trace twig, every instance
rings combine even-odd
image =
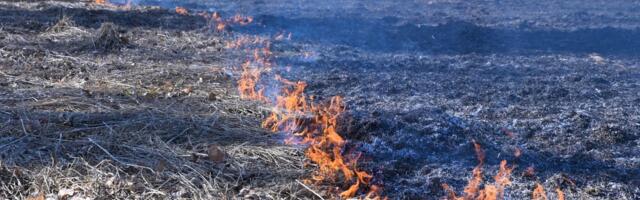
[[[20,119],[20,120],[23,132],[24,132],[25,136],[28,135],[30,135],[27,131],[25,127],[24,122],[21,116]]]
[[[115,161],[121,164],[128,166],[141,168],[150,170],[151,172],[155,174],[155,171],[152,169],[148,167],[132,164],[131,164],[121,161],[114,156],[108,151],[97,143],[91,138],[89,138],[87,139],[99,148],[108,155]]]
[[[21,137],[16,139],[12,141],[1,146],[0,145],[0,149],[2,149],[19,141],[25,138],[27,136],[23,136]]]
[[[306,189],[311,192],[322,200],[324,200],[324,198],[316,192],[309,187],[298,180],[296,180],[296,182],[303,186]]]

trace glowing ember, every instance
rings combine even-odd
[[[175,12],[181,15],[187,15],[189,14],[187,9],[183,7],[176,7],[175,10]]]

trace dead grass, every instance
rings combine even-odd
[[[238,100],[229,70],[223,67],[229,62],[221,48],[224,39],[201,30],[164,30],[160,27],[122,29],[111,23],[104,23],[98,30],[80,26],[67,17],[62,17],[43,32],[8,32],[0,29],[0,35],[6,35],[0,41],[0,69],[0,197],[22,200],[29,197],[92,199],[311,199],[317,196],[296,181],[307,174],[301,149],[280,144],[280,138],[259,128],[259,119],[265,114],[256,104]],[[211,159],[209,148],[216,145],[223,158]],[[87,48],[77,47],[89,43],[94,44]],[[18,30],[24,27],[9,27]]]

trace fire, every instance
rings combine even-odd
[[[287,132],[293,134],[286,142],[308,145],[305,155],[309,158],[309,160],[318,166],[318,170],[312,174],[311,181],[317,183],[325,182],[336,183],[350,183],[350,186],[339,195],[343,198],[349,198],[355,196],[359,190],[365,186],[369,186],[372,176],[366,172],[358,169],[357,164],[358,156],[347,155],[350,159],[345,158],[343,152],[345,148],[346,140],[337,132],[338,126],[338,120],[345,110],[345,106],[343,102],[343,98],[339,96],[332,97],[327,104],[315,105],[312,97],[307,97],[304,93],[307,84],[301,81],[293,82],[280,77],[276,77],[284,86],[282,91],[282,95],[277,97],[275,106],[270,116],[263,121],[263,127],[275,132]],[[378,198],[379,187],[375,186],[376,190],[371,190],[366,196],[370,198]],[[301,138],[301,140],[296,140],[296,138]]]
[[[564,199],[564,194],[560,188],[556,188],[556,192],[558,197],[558,200],[564,200],[565,198]]]
[[[187,9],[183,7],[178,7],[180,6],[176,7],[175,8],[175,12],[181,15],[188,15],[189,13]]]
[[[242,35],[244,36],[240,36],[234,40],[228,41],[225,44],[225,48],[230,49],[236,49],[249,46],[257,46],[267,44],[267,43],[266,39],[258,36],[252,37],[246,36]],[[256,50],[255,48],[254,51]]]
[[[220,32],[226,30],[226,27],[230,25],[236,25],[244,26],[249,24],[253,22],[254,18],[250,16],[235,15],[235,16],[229,19],[223,19],[221,15],[217,12],[214,12],[210,14],[206,12],[198,13],[198,15],[202,17],[210,21],[209,22],[210,27],[215,27],[215,30],[220,31]],[[178,8],[176,8],[176,12],[178,12]]]
[[[220,24],[219,22],[216,26],[216,30],[220,31],[224,31],[226,27],[226,24],[222,22]]]
[[[480,146],[477,142],[473,141],[475,151],[479,161],[479,164],[472,170],[472,177],[463,191],[465,193],[464,197],[457,197],[456,193],[453,188],[446,184],[441,185],[447,194],[446,199],[453,200],[491,200],[502,199],[504,195],[504,188],[512,183],[509,178],[513,169],[507,166],[507,160],[502,160],[500,164],[499,170],[494,177],[494,183],[485,185],[483,189],[479,189],[483,181],[482,169],[484,162],[485,155]]]
[[[94,0],[93,2],[96,4],[107,6],[113,8],[121,9],[126,10],[127,10],[131,9],[132,5],[132,1],[131,0],[127,0],[125,4],[113,4],[108,0]]]
[[[260,79],[261,74],[261,70],[252,66],[252,62],[248,61],[242,64],[242,70],[241,76],[237,83],[238,83],[238,88],[241,98],[245,99],[258,100],[265,100],[263,93],[263,89],[257,89],[257,84]]]
[[[253,20],[253,17],[249,16],[245,16],[247,17],[238,14],[233,17],[233,22],[242,25],[246,25],[250,24]]]
[[[288,137],[284,143],[306,146],[305,155],[317,168],[305,182],[335,185],[342,189],[337,194],[342,198],[350,198],[362,193],[366,199],[383,199],[380,195],[382,188],[371,183],[373,176],[367,172],[362,170],[358,166],[359,154],[345,153],[347,141],[339,132],[339,120],[346,109],[342,96],[334,96],[324,103],[317,103],[315,97],[304,94],[308,83],[301,81],[291,81],[284,78],[275,73],[268,73],[274,75],[273,79],[281,84],[280,93],[275,96],[275,100],[267,99],[264,95],[264,86],[260,84],[262,76],[271,70],[272,66],[277,66],[272,59],[273,55],[270,41],[259,37],[252,38],[241,36],[235,40],[227,42],[225,47],[230,48],[249,47],[247,59],[241,66],[242,71],[237,82],[239,94],[242,99],[262,101],[273,105],[271,114],[263,120],[262,127],[273,132],[287,133]],[[252,17],[237,15],[229,20],[225,20],[217,13],[210,14],[200,13],[199,15],[208,19],[215,24],[218,31],[224,30],[227,24],[247,25],[253,21]],[[284,39],[284,34],[275,38]]]
[[[548,199],[545,193],[544,189],[542,185],[538,183],[536,183],[536,186],[534,190],[533,191],[532,196],[532,200],[546,200]]]

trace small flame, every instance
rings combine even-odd
[[[95,0],[93,1],[95,4],[107,6],[113,8],[121,9],[126,10],[130,10],[132,6],[132,2],[131,0],[127,0],[125,4],[113,4],[108,0]]]
[[[189,13],[187,9],[183,7],[178,7],[180,6],[176,7],[175,8],[175,12],[181,15],[188,15]]]
[[[514,155],[517,159],[518,158],[522,155],[521,149],[516,147],[514,151]]]
[[[534,190],[533,189],[532,200],[548,200],[546,194],[542,185],[538,183],[536,183],[536,186]]]
[[[565,198],[564,199],[564,194],[562,190],[558,187],[557,189],[556,187],[556,191],[558,199],[559,200],[564,200]]]
[[[247,25],[253,22],[253,17],[249,16],[243,16],[238,14],[233,17],[233,22],[242,25]]]
[[[509,178],[513,169],[514,168],[507,167],[507,160],[502,160],[500,164],[499,170],[494,177],[494,184],[486,184],[483,189],[479,189],[482,182],[482,167],[484,163],[485,155],[480,146],[477,142],[473,141],[475,151],[479,161],[479,164],[472,170],[472,177],[464,189],[465,197],[457,197],[456,192],[449,185],[445,184],[441,185],[447,194],[446,199],[453,200],[491,200],[502,199],[504,195],[504,188],[512,183]]]

